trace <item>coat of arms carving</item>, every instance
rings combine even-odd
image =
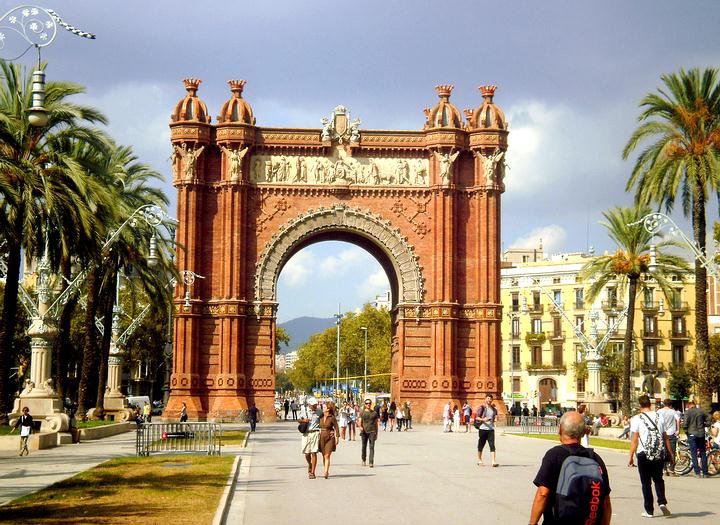
[[[339,105],[333,110],[330,118],[322,117],[321,122],[323,126],[320,139],[324,142],[329,141],[336,141],[342,144],[343,143],[351,142],[356,143],[360,141],[360,134],[359,127],[361,123],[360,119],[351,120],[350,111],[342,105]]]

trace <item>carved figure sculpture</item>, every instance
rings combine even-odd
[[[453,153],[446,153],[434,152],[434,154],[440,163],[440,176],[442,185],[449,185],[451,181],[451,172],[452,166],[459,154],[459,151]]]
[[[183,159],[184,169],[184,177],[186,180],[190,180],[196,177],[197,163],[198,158],[204,149],[205,145],[195,149],[189,149],[186,143],[182,143],[180,147],[176,146],[173,146],[174,150],[172,158],[173,163],[179,159]]]
[[[261,176],[263,175],[261,169],[262,171],[261,160],[259,159],[255,159],[254,162],[254,166],[251,172],[252,178],[253,181],[257,182],[261,182],[263,177]]]
[[[293,182],[307,182],[307,167],[306,162],[304,157],[300,157],[298,160],[297,165],[293,179]]]
[[[231,149],[224,146],[221,146],[222,151],[227,155],[230,165],[230,179],[234,181],[240,180],[242,176],[242,160],[250,148],[246,147],[241,150],[239,148]]]
[[[318,184],[324,182],[324,169],[322,164],[321,159],[315,159],[312,169],[311,173],[313,182]]]
[[[333,131],[333,122],[329,119],[324,116],[321,120],[323,127],[321,133],[321,141],[325,142],[331,140],[331,135]]]
[[[358,118],[353,121],[350,125],[350,142],[359,142],[360,136],[359,127],[362,121]]]
[[[409,166],[406,160],[399,158],[395,170],[395,178],[398,184],[410,184],[409,170]]]
[[[483,161],[483,167],[486,177],[487,182],[490,184],[495,184],[502,181],[503,173],[505,152],[498,149],[491,155],[482,155]]]
[[[275,179],[275,174],[273,168],[272,161],[268,159],[265,163],[265,181],[269,182],[273,182]]]
[[[369,161],[368,173],[367,180],[371,183],[369,184],[377,185],[381,184],[382,180],[379,171],[378,167],[374,159],[370,158]]]
[[[427,170],[423,161],[418,159],[416,163],[415,178],[415,184],[420,185],[425,185],[427,176]]]

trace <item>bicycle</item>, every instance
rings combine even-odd
[[[674,471],[676,475],[681,476],[688,474],[693,469],[692,460],[689,447],[686,439],[679,439],[677,444],[676,463],[675,461]],[[714,476],[720,473],[720,449],[712,449],[706,440],[706,452],[708,463],[708,476]]]

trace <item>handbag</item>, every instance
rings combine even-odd
[[[303,434],[307,433],[309,426],[309,421],[305,421],[307,422],[300,422],[298,425],[298,431]]]

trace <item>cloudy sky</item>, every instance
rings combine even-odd
[[[49,1],[41,5],[52,8],[71,24],[97,34],[97,41],[87,41],[63,32],[43,54],[49,61],[48,78],[74,80],[88,87],[85,101],[100,107],[110,118],[110,131],[119,142],[133,145],[138,156],[170,178],[168,117],[183,93],[182,78],[193,75],[204,80],[199,93],[214,117],[228,94],[227,79],[247,79],[244,95],[253,107],[259,126],[315,126],[338,104],[346,105],[366,128],[420,129],[425,121],[422,109],[436,103],[435,84],[454,83],[452,101],[460,108],[479,106],[478,84],[498,84],[495,100],[510,120],[507,187],[503,200],[503,246],[535,246],[541,237],[548,252],[611,249],[599,223],[603,209],[632,202],[624,190],[631,164],[619,155],[636,123],[639,99],[659,86],[659,75],[691,67],[720,66],[720,4],[715,0],[681,2],[670,0],[606,0],[599,2],[516,0],[500,2],[403,0],[350,2],[341,0],[229,1]],[[387,279],[370,255],[349,244],[321,243],[296,254],[279,277],[280,321],[303,315],[330,316],[341,301],[344,311],[355,308],[387,287]],[[165,186],[175,207],[175,192],[169,184]],[[31,65],[30,53],[20,60]],[[17,4],[2,2],[6,9]]]

